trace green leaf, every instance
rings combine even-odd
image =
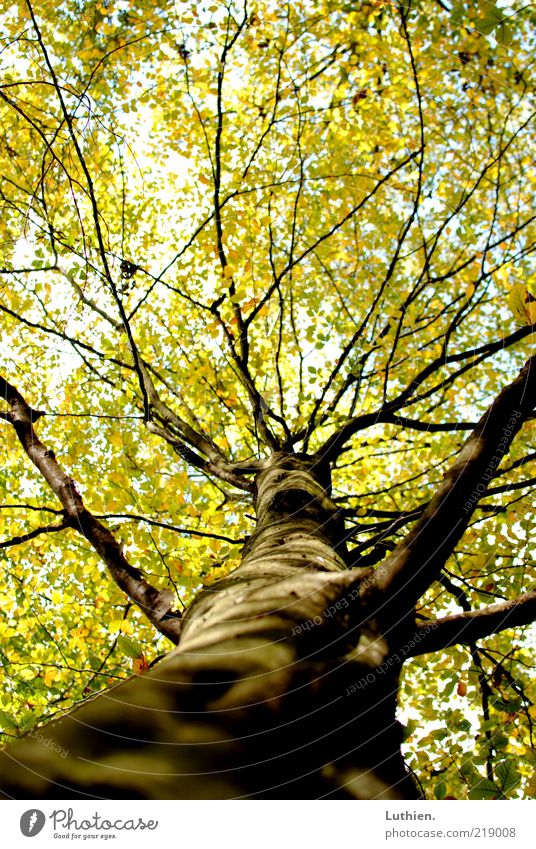
[[[418,722],[414,719],[410,718],[407,723],[407,725],[403,727],[403,736],[405,740],[412,735],[415,731],[418,726]]]
[[[174,576],[174,580],[178,585],[190,588],[194,588],[200,585],[201,581],[200,576],[188,576],[179,574],[179,575]],[[207,565],[212,565],[214,561],[210,560],[211,561],[207,561]]]
[[[446,795],[446,783],[442,780],[434,787],[434,797],[439,800],[444,799]]]
[[[497,42],[507,47],[512,42],[513,38],[513,33],[512,29],[509,25],[505,23],[501,23],[497,28],[494,33]]]
[[[480,774],[478,772],[475,768],[474,763],[472,759],[469,759],[462,762],[459,766],[460,771],[463,776],[471,783],[471,781],[477,782],[480,778]]]
[[[28,713],[20,720],[18,728],[20,733],[24,733],[34,728],[36,724],[36,719],[33,713]]]
[[[524,756],[528,762],[532,765],[536,767],[536,749],[528,748],[527,749],[524,755]]]
[[[497,710],[512,714],[518,712],[523,706],[523,699],[518,698],[505,699],[498,697],[491,700],[490,701],[494,708]]]
[[[457,684],[457,677],[452,677],[450,681],[446,684],[441,693],[442,697],[445,698],[449,696],[453,693],[454,689]]]
[[[469,797],[471,799],[494,799],[501,798],[502,794],[498,787],[488,779],[482,779],[470,790]]]
[[[505,794],[519,784],[521,778],[512,759],[509,759],[502,762],[495,769],[497,784]]]
[[[117,639],[117,646],[122,653],[127,656],[133,658],[139,658],[144,651],[138,642],[120,634]]]

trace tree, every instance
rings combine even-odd
[[[270,2],[144,3],[18,0],[6,9],[1,141],[3,370],[1,415],[8,446],[2,476],[2,724],[6,740],[23,736],[1,755],[6,797],[191,797],[498,798],[535,793],[534,690],[525,626],[535,620],[531,504],[536,367],[528,349],[534,325],[535,188],[530,76],[534,10],[515,4],[503,13],[491,2],[451,10],[445,2]]]

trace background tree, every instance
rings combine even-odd
[[[1,721],[6,738],[32,733],[3,755],[5,796],[223,797],[236,796],[393,798],[417,795],[494,798],[535,793],[534,685],[530,685],[532,658],[523,628],[535,618],[533,530],[535,366],[528,358],[534,313],[535,196],[530,63],[535,52],[532,7],[409,2],[180,3],[65,0],[45,4],[19,0],[4,9],[1,157],[2,319],[5,459],[2,471]],[[60,712],[64,719],[37,731],[36,723]]]

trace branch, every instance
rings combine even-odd
[[[407,656],[416,656],[431,652],[435,652],[456,644],[470,644],[506,629],[528,625],[536,620],[536,590],[523,594],[512,600],[487,606],[479,610],[456,614],[439,619],[426,624],[426,634],[421,627],[419,631],[421,638]]]
[[[244,538],[237,539],[214,533],[201,531],[189,528],[176,526],[170,523],[160,521],[147,517],[135,514],[125,513],[111,513],[109,514],[101,514],[97,518],[110,519],[125,519],[137,522],[144,522],[152,526],[162,528],[176,533],[205,538],[215,539],[224,541],[230,544],[243,545],[245,541]]]
[[[462,448],[419,520],[375,573],[371,591],[389,592],[392,604],[396,606],[398,617],[408,614],[413,606],[440,573],[443,566],[467,527],[478,502],[484,495],[497,468],[509,449],[515,435],[523,423],[532,413],[536,398],[536,356],[532,356],[525,365],[515,380],[503,389],[484,414]]]
[[[2,416],[12,425],[26,454],[42,475],[62,505],[65,521],[82,534],[95,549],[106,565],[111,576],[116,583],[141,609],[153,625],[174,643],[178,643],[180,623],[175,617],[164,619],[166,613],[172,610],[172,597],[169,590],[159,591],[145,580],[140,570],[130,565],[123,552],[123,547],[105,526],[87,510],[74,480],[65,473],[57,461],[53,452],[40,441],[33,427],[34,422],[44,414],[32,409],[13,385],[0,375],[0,393],[11,409]]]
[[[26,326],[57,337],[71,344],[79,356],[83,356],[79,352],[78,347],[85,351],[94,355],[102,361],[111,363],[125,369],[133,370],[132,365],[114,357],[109,357],[91,345],[79,339],[75,339],[64,332],[30,320],[8,308],[5,304],[0,303],[0,310],[20,322]]]
[[[302,262],[309,254],[315,251],[324,242],[330,238],[358,213],[377,192],[385,184],[400,170],[401,170],[419,155],[419,151],[414,151],[407,157],[393,166],[390,171],[378,179],[372,190],[364,197],[343,217],[328,230],[321,235],[298,255],[289,260],[283,268],[276,276],[274,281],[268,288],[261,299],[248,315],[245,324],[247,328],[252,323],[265,304],[270,300],[283,278],[289,274],[295,266]]]
[[[149,421],[145,427],[152,433],[163,438],[184,461],[207,474],[212,475],[240,489],[250,492],[254,492],[254,484],[246,480],[240,475],[256,471],[257,467],[251,464],[230,463],[220,460],[207,460],[191,449],[169,431]]]
[[[186,462],[227,482],[247,491],[253,491],[253,485],[243,480],[241,475],[259,470],[256,465],[251,463],[230,463],[210,437],[203,433],[201,429],[196,430],[183,419],[166,403],[162,400],[149,373],[149,369],[161,380],[160,375],[140,358],[138,365],[140,374],[144,384],[144,391],[149,403],[149,418],[144,421],[148,431],[163,438]],[[155,418],[163,427],[154,423]]]
[[[31,531],[21,535],[13,537],[7,540],[0,541],[0,549],[18,545],[31,540],[42,534],[52,533],[56,531],[60,531],[71,526],[67,519],[55,525],[48,525],[39,527]]]
[[[507,336],[484,344],[478,347],[445,356],[444,351],[430,363],[425,366],[410,382],[406,388],[394,399],[388,405],[390,411],[402,408],[407,405],[410,400],[414,403],[416,390],[431,376],[447,364],[460,362],[472,358],[469,368],[475,365],[475,361],[484,354],[486,358],[510,347],[533,333],[533,328],[528,325],[518,329]],[[445,381],[440,381],[439,386],[443,385]]]
[[[505,350],[532,333],[533,328],[528,325],[515,331],[505,338],[486,343],[478,347],[446,356],[442,354],[427,365],[414,377],[403,391],[376,411],[352,416],[333,433],[328,438],[315,454],[319,460],[334,460],[354,434],[375,424],[386,423],[408,422],[407,426],[416,429],[422,429],[419,424],[415,428],[415,420],[401,418],[396,415],[397,411],[426,397],[451,382],[465,371],[472,368],[478,363],[500,351]],[[471,359],[464,367],[438,383],[433,390],[415,397],[416,390],[433,374],[446,365],[463,361]],[[442,429],[431,424],[430,430]]]
[[[503,493],[534,486],[536,483],[536,477],[532,477],[515,482],[490,488],[487,491],[485,497]]]
[[[435,423],[418,420],[396,415],[384,414],[379,418],[382,423],[398,425],[405,428],[432,433],[433,432],[444,432],[466,430],[473,430],[477,424],[476,422],[451,422]]]
[[[101,223],[101,215],[99,211],[93,179],[80,145],[73,122],[73,117],[68,108],[56,73],[47,49],[30,0],[26,2],[39,45],[59,100],[61,111],[87,184],[87,193],[90,203],[98,248],[105,277],[109,285],[119,312],[133,359],[133,366],[137,376],[143,400],[144,414],[146,421],[150,421],[149,399],[146,389],[145,381],[141,369],[141,359],[134,340],[134,336],[121,299],[119,295],[110,270]]]

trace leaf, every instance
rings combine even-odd
[[[442,697],[445,698],[451,695],[457,685],[456,677],[451,677],[451,678],[444,687],[441,692]]]
[[[18,731],[18,726],[17,722],[14,718],[4,711],[0,709],[0,727],[8,731]]]
[[[475,23],[476,28],[482,35],[490,35],[496,27],[504,20],[504,13],[498,8],[490,3],[486,3],[486,9],[485,16],[476,20]]]
[[[510,308],[519,323],[523,325],[529,325],[535,323],[534,307],[532,306],[536,301],[532,300],[533,296],[528,291],[526,286],[521,283],[515,283],[512,287],[508,295],[507,301]]]
[[[409,718],[407,724],[403,729],[403,735],[404,739],[408,739],[414,732],[418,724],[416,720],[412,718]]]
[[[495,770],[496,780],[498,785],[504,794],[511,790],[519,784],[521,778],[512,759],[508,759],[499,764],[498,765]]]
[[[134,674],[141,675],[148,671],[150,667],[145,655],[142,653],[140,657],[134,658],[133,661],[132,666]]]
[[[508,699],[504,699],[500,697],[493,697],[490,702],[496,710],[511,714],[518,712],[523,706],[523,700],[519,697],[515,697]]]
[[[174,581],[179,585],[190,588],[196,587],[200,585],[201,581],[199,576],[191,576],[179,574],[175,574],[174,577]]]
[[[435,785],[434,792],[434,797],[439,800],[445,799],[446,793],[446,783],[442,780]]]
[[[513,32],[510,26],[505,23],[501,23],[496,29],[494,33],[497,42],[505,46],[510,45],[513,39]]]
[[[469,799],[497,799],[501,797],[501,792],[495,784],[487,779],[481,779],[476,785],[471,788],[469,795]]]
[[[528,324],[532,325],[536,325],[536,299],[526,296],[525,298],[524,309]]]
[[[53,668],[46,669],[43,677],[44,683],[46,687],[50,687],[51,685],[58,676],[58,670]]]
[[[117,647],[123,654],[131,658],[136,659],[141,657],[143,653],[142,648],[138,642],[121,634],[117,637]]]

